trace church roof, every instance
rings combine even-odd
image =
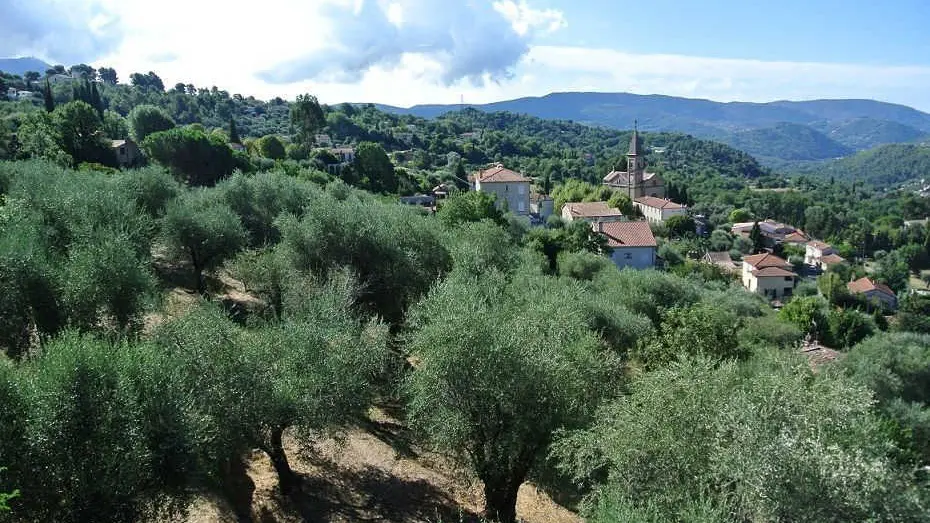
[[[603,178],[603,183],[610,185],[621,186],[629,186],[631,177],[629,173],[625,171],[612,171]],[[643,175],[643,182],[656,178],[656,173],[644,172]]]

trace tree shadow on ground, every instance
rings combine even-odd
[[[289,513],[298,514],[303,521],[310,523],[320,523],[332,521],[426,522],[445,523],[479,523],[483,520],[476,514],[461,509],[454,500],[438,488],[423,480],[404,480],[377,468],[370,467],[360,471],[341,469],[329,463],[323,477],[302,476],[300,489],[286,496],[279,494],[275,496],[280,507]],[[274,515],[265,510],[258,514],[257,521],[261,523],[275,523]]]

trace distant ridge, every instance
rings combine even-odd
[[[561,92],[538,97],[528,97],[486,104],[418,105],[408,108],[378,105],[380,109],[397,114],[410,114],[431,119],[467,106],[486,112],[508,111],[548,119],[569,120],[590,125],[628,130],[636,119],[641,130],[683,132],[704,138],[715,139],[745,150],[765,161],[821,160],[843,156],[883,144],[912,142],[930,136],[930,114],[902,105],[871,100],[849,99],[797,101],[777,101],[765,103],[737,102],[720,102],[662,95],[638,95],[629,93]]]
[[[23,57],[21,58],[0,58],[0,71],[11,74],[22,76],[25,72],[34,71],[44,74],[46,70],[53,66],[37,58],[31,57]]]

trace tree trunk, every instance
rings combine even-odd
[[[284,427],[277,427],[271,430],[269,444],[265,451],[271,460],[279,479],[279,487],[282,493],[286,494],[296,489],[299,484],[299,477],[291,468],[282,444],[282,438]]]
[[[524,479],[512,477],[510,478],[504,478],[498,481],[485,481],[485,517],[490,520],[501,523],[512,523],[516,521],[516,506],[518,490]]]
[[[233,457],[223,463],[220,478],[220,487],[223,497],[228,501],[239,521],[244,522],[252,521],[251,515],[253,495],[256,486],[247,473],[247,467],[241,457]]]

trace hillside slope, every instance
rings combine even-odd
[[[841,157],[855,152],[848,147],[805,125],[786,123],[782,123],[773,127],[736,132],[723,139],[725,142],[736,148],[758,157],[774,157],[785,160],[817,160]]]

